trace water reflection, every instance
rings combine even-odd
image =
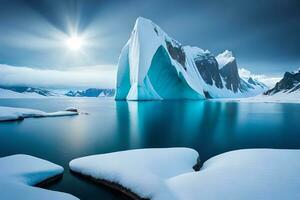
[[[129,148],[148,147],[175,146],[205,146],[209,144],[219,145],[234,139],[235,129],[237,124],[239,106],[237,103],[229,104],[216,102],[196,101],[153,101],[133,102],[120,101],[116,103],[118,131],[122,133],[122,141],[127,144]]]

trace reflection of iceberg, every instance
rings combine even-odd
[[[227,51],[219,55],[217,60],[209,51],[205,51],[199,48],[182,45],[168,36],[163,30],[148,19],[138,18],[129,40],[122,50],[120,57],[118,66],[116,100],[151,100],[174,99],[200,99],[221,97],[244,96],[249,93],[252,94],[255,88],[240,78],[238,73],[236,61],[232,54]],[[218,60],[222,65],[222,69],[219,69]]]
[[[201,149],[202,153],[209,151],[217,151],[213,149],[225,145],[231,144],[235,136],[235,128],[237,124],[238,114],[238,104],[208,103],[204,101],[116,101],[117,131],[123,133],[118,136],[122,138],[122,144],[129,148],[158,147],[166,147],[175,145],[180,146],[196,147]],[[230,127],[230,131],[223,132]]]

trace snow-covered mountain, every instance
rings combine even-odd
[[[141,17],[136,20],[136,22],[130,38],[122,50],[119,60],[117,77],[116,100],[151,100],[174,99],[198,99],[228,97],[243,97],[256,95],[266,90],[265,86],[257,81],[245,80],[239,76],[237,62],[231,51],[226,51],[215,57],[211,52],[197,47],[184,46],[170,37],[158,26],[151,21]]]
[[[19,87],[14,87],[0,86],[0,98],[33,98],[54,97],[113,97],[115,93],[115,89],[105,89],[91,88],[84,90],[78,90],[74,91],[70,90],[70,91],[66,93],[62,91],[58,91],[54,90],[55,91],[45,89],[29,87],[23,87],[17,86]]]
[[[296,72],[286,72],[283,77],[280,81],[276,83],[275,87],[269,90],[264,93],[266,95],[275,95],[280,93],[288,95],[291,94],[296,93],[300,93],[300,69]]]
[[[265,102],[272,103],[300,103],[300,70],[296,71],[298,72],[286,72],[283,77],[280,81],[276,83],[275,87],[259,95],[253,97],[245,98],[237,98],[225,99],[229,101],[242,102],[260,102],[267,103]],[[258,83],[250,77],[248,80],[249,84],[250,83],[258,85],[256,87],[263,87],[263,85],[261,86],[259,85],[262,83],[258,82]]]
[[[21,86],[0,86],[1,91],[0,92],[0,97],[5,98],[32,98],[45,97],[49,97],[60,96],[60,94],[58,94],[49,90],[45,89],[31,87]]]
[[[41,98],[46,97],[41,95],[40,95],[36,93],[21,93],[6,89],[0,88],[0,98]]]
[[[79,91],[81,90],[74,91],[70,91],[65,94],[66,96],[73,97],[110,97],[114,96],[115,92],[115,90],[113,89],[102,89],[94,88],[90,88],[85,90]]]

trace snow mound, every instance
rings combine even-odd
[[[70,162],[70,166],[71,170],[96,179],[106,180],[110,182],[117,183],[128,189],[143,198],[148,198],[152,200],[197,200],[201,199],[212,200],[226,199],[237,200],[243,199],[244,200],[262,199],[267,200],[279,200],[284,199],[295,200],[299,199],[300,195],[299,184],[300,186],[300,150],[251,149],[231,151],[214,157],[205,162],[202,168],[197,172],[193,171],[192,168],[198,156],[197,152],[191,149],[181,148],[170,148],[168,149],[146,149],[126,151],[85,157],[74,160]]]
[[[78,115],[78,112],[70,111],[60,111],[48,113],[43,111],[31,109],[22,108],[10,107],[6,107],[0,106],[0,122],[3,121],[9,121],[18,120],[26,118],[39,117],[48,117],[67,116]]]
[[[69,163],[71,170],[87,176],[90,176],[96,179],[105,180],[110,182],[119,184],[128,189],[139,196],[143,198],[155,199],[160,200],[175,199],[174,197],[166,185],[165,180],[183,173],[192,172],[193,168],[197,161],[198,153],[194,150],[186,148],[169,148],[165,149],[145,149],[133,150],[97,155],[89,156],[73,160]]]
[[[18,154],[18,155],[9,156],[0,158],[0,199],[3,200],[44,200],[78,200],[77,198],[71,195],[65,193],[52,191],[47,190],[35,187],[31,187],[46,180],[50,178],[54,177],[63,173],[63,168],[59,166],[48,161],[27,155]]]

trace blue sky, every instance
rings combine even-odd
[[[300,67],[300,1],[294,0],[283,1],[279,0],[261,0],[247,1],[229,0],[217,1],[191,0],[179,1],[157,0],[141,1],[135,0],[121,1],[91,0],[87,1],[79,0],[2,0],[0,7],[0,64],[14,66],[10,71],[17,71],[20,75],[25,68],[36,70],[51,70],[60,73],[66,71],[74,72],[79,70],[83,72],[89,71],[90,65],[97,75],[93,80],[101,79],[110,80],[103,85],[103,81],[93,84],[100,87],[113,85],[118,57],[122,47],[128,39],[136,18],[142,16],[151,19],[171,36],[183,44],[197,46],[210,51],[216,55],[227,49],[233,51],[240,67],[244,67],[256,74],[263,74],[269,76],[280,76],[286,71],[295,70]],[[83,38],[85,42],[80,51],[74,52],[67,48],[66,41],[72,34],[76,34]],[[8,70],[1,65],[0,72],[2,77],[6,76],[6,80],[11,77],[3,73]],[[22,77],[19,77],[19,82],[22,82]],[[83,78],[78,76],[78,80]],[[54,83],[50,86],[55,87]]]

